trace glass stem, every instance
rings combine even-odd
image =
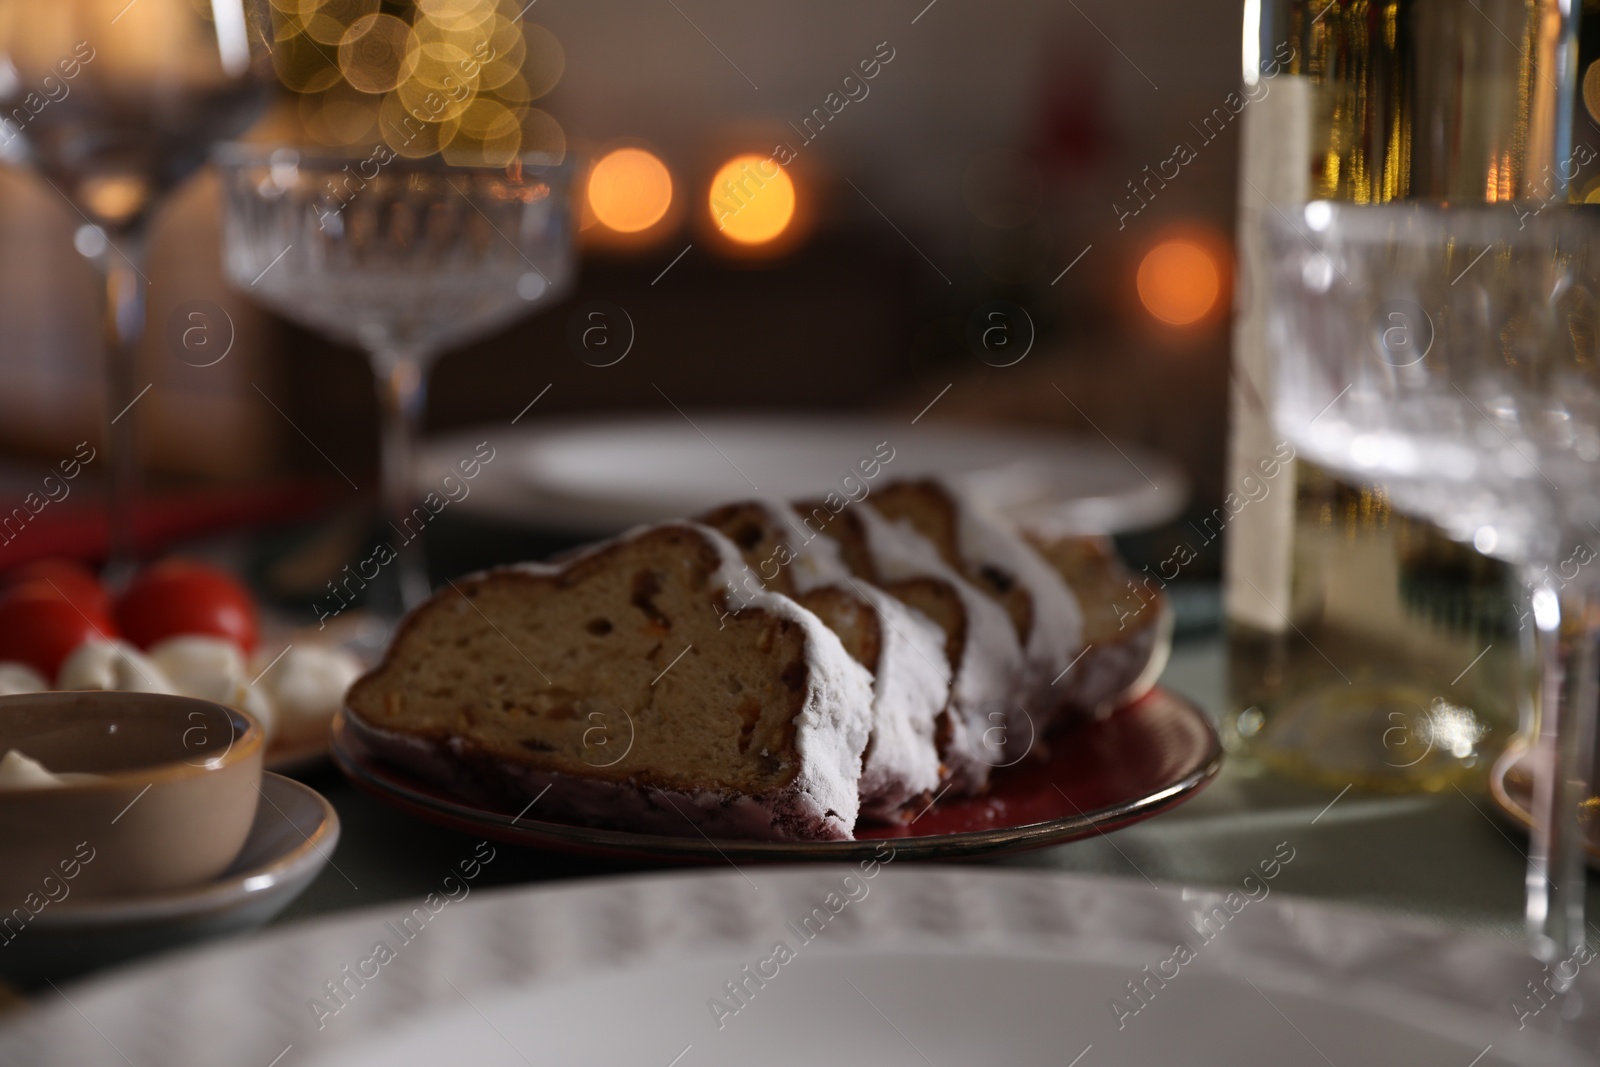
[[[431,591],[422,536],[431,513],[419,505],[415,489],[415,460],[426,403],[425,365],[422,352],[406,349],[390,349],[377,354],[375,361],[381,418],[381,469],[383,510],[391,530],[401,607],[408,610],[425,600]]]
[[[106,480],[108,539],[107,579],[114,584],[126,580],[137,566],[139,549],[136,526],[140,479],[136,406],[144,387],[138,384],[137,348],[145,326],[144,278],[140,269],[143,242],[141,233],[119,233],[116,244],[92,260],[101,276],[105,294],[104,321],[106,372],[105,440],[109,455]]]
[[[1560,590],[1545,571],[1532,578],[1532,602],[1541,662],[1540,696],[1533,748],[1533,830],[1527,877],[1527,924],[1533,954],[1550,968],[1558,990],[1565,990],[1577,972],[1573,959],[1585,943],[1586,834],[1580,813],[1591,795],[1597,695],[1597,640],[1600,636],[1600,596],[1575,582]]]

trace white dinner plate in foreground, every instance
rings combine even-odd
[[[503,427],[461,432],[429,443],[417,490],[450,495],[463,510],[580,535],[606,535],[634,525],[691,514],[733,499],[759,494],[782,498],[821,497],[830,491],[855,498],[892,479],[939,473],[964,478],[971,489],[1022,524],[1050,532],[1119,533],[1155,526],[1178,515],[1188,498],[1188,481],[1173,462],[1134,446],[1044,432],[944,425],[930,421],[914,425],[901,414],[734,415],[692,411],[686,415],[548,419],[507,432]],[[442,480],[465,460],[476,476],[469,482]]]
[[[1232,1067],[1381,1064],[1438,1067],[1593,1063],[1592,1057],[1543,1034],[1556,1010],[1530,1015],[1519,1032],[1515,1013],[1538,969],[1514,947],[1280,897],[1261,872],[1223,892],[1156,890],[1137,882],[1009,870],[896,866],[889,842],[877,864],[650,875],[475,893],[470,877],[496,861],[494,846],[465,843],[455,871],[439,870],[438,893],[308,923],[44,994],[39,1008],[0,1028],[0,1062],[52,1067],[112,1064],[403,1067],[607,1064],[704,1065],[987,1065],[1228,1064]],[[1269,874],[1294,861],[1292,842],[1261,858]]]

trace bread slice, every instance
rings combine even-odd
[[[1022,651],[1006,612],[944,561],[934,545],[908,526],[892,526],[866,502],[830,508],[826,502],[796,504],[805,530],[826,535],[840,546],[840,556],[857,577],[873,584],[934,621],[944,631],[946,655],[951,667],[948,701],[937,722],[936,743],[950,788],[967,794],[983,792],[993,768],[1008,763],[1008,739],[1021,738],[1030,743],[1035,730],[1016,699],[1022,674]]]
[[[873,675],[874,726],[863,760],[860,790],[863,818],[895,822],[909,803],[933,795],[943,782],[935,739],[937,718],[946,706],[951,675],[942,630],[931,620],[863,580],[852,577],[835,541],[808,531],[791,507],[779,501],[753,500],[726,504],[696,519],[726,534],[742,551],[747,566],[732,600],[738,602],[745,587],[767,588],[786,594],[813,612],[837,634],[850,655]]]
[[[513,814],[537,796],[538,817],[670,834],[773,839],[849,839],[856,821],[861,761],[871,726],[871,678],[815,616],[784,596],[760,589],[731,605],[727,591],[744,566],[737,549],[722,534],[692,523],[669,523],[629,533],[558,564],[504,568],[454,582],[402,621],[380,666],[354,683],[346,700],[352,726],[389,759],[457,788],[495,797]]]
[[[1063,705],[1064,683],[1084,649],[1082,613],[1075,593],[1023,538],[997,518],[984,513],[953,486],[938,478],[898,481],[878,488],[871,505],[891,522],[911,527],[935,544],[942,559],[1005,608],[1023,650],[1025,665],[1021,696],[1038,728],[1047,729]]]
[[[1084,536],[1044,536],[1029,533],[1027,539],[1072,588],[1083,611],[1086,655],[1064,680],[1062,698],[1070,711],[1099,716],[1142,695],[1152,687],[1165,665],[1171,642],[1172,614],[1164,594],[1157,588],[1135,588],[1134,576],[1122,562],[1108,538]]]

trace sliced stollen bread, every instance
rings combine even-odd
[[[872,719],[872,679],[816,616],[782,595],[761,589],[747,593],[737,614],[728,611],[728,590],[745,566],[735,546],[715,530],[687,522],[638,529],[561,562],[500,569],[454,582],[406,617],[377,668],[354,683],[346,699],[351,726],[384,757],[435,781],[505,803],[510,815],[537,797],[537,817],[668,834],[771,839],[850,839],[857,818],[859,777]]]
[[[789,505],[768,499],[729,503],[695,519],[726,534],[742,551],[747,566],[729,604],[740,605],[746,588],[768,588],[789,596],[821,618],[839,637],[851,656],[873,674],[873,728],[864,757],[860,787],[862,817],[892,822],[912,800],[931,796],[943,784],[935,737],[937,719],[947,703],[950,675],[943,632],[933,621],[865,581],[852,577],[834,540],[809,532]]]
[[[963,793],[982,793],[992,770],[1015,759],[1007,754],[1007,738],[1031,739],[1033,731],[1017,701],[1023,666],[1022,651],[1005,609],[967,581],[942,559],[935,545],[908,526],[893,526],[864,502],[830,508],[826,501],[795,505],[806,531],[826,536],[839,544],[840,554],[855,576],[873,584],[934,621],[944,631],[946,655],[952,669],[947,703],[937,722],[936,741],[949,787]]]
[[[1028,540],[1074,591],[1083,610],[1086,655],[1062,682],[1064,702],[1071,711],[1099,716],[1146,693],[1159,677],[1171,647],[1172,612],[1159,588],[1135,587],[1133,575],[1119,558],[1108,538],[1081,536],[1046,536],[1027,534]]]
[[[1084,650],[1082,613],[1075,593],[1023,538],[998,519],[985,513],[944,480],[931,478],[895,482],[878,488],[871,505],[894,524],[910,526],[932,542],[946,562],[1005,608],[1022,647],[1025,665],[1021,696],[1036,726],[1046,730],[1061,709],[1065,682]]]

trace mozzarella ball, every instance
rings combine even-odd
[[[237,690],[248,681],[244,655],[234,643],[228,640],[208,635],[181,635],[163,640],[151,648],[150,657],[164,672],[180,694],[206,700],[231,704]]]
[[[260,678],[257,688],[265,687],[277,716],[277,728],[285,744],[308,742],[324,736],[350,685],[362,672],[361,662],[345,650],[314,645],[296,645],[289,648],[278,662]]]
[[[162,669],[153,661],[131,645],[121,641],[106,641],[90,639],[74,650],[63,663],[57,678],[57,688],[63,690],[87,690],[120,691],[175,694],[176,690]]]
[[[50,690],[49,682],[38,672],[30,666],[17,662],[5,661],[0,663],[0,696],[40,692]]]

